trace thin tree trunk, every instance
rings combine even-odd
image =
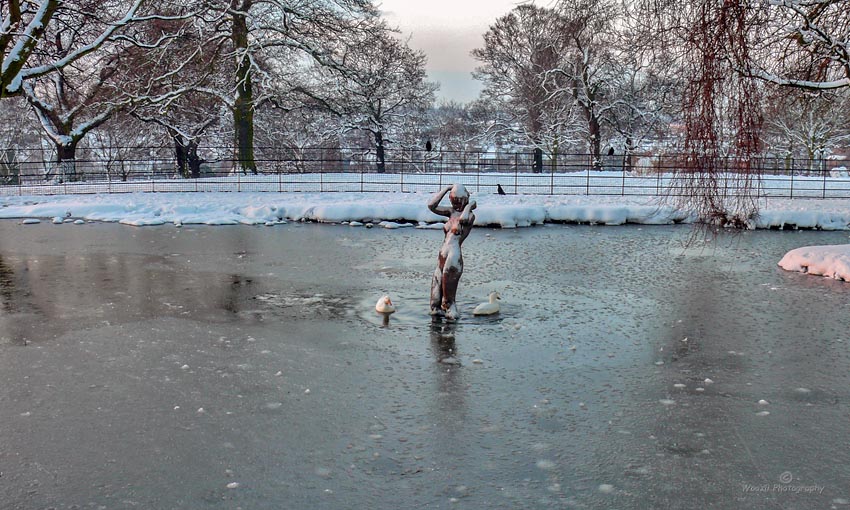
[[[598,117],[589,109],[586,110],[586,115],[588,119],[589,139],[594,168],[598,169],[602,169],[601,148],[601,131]]]
[[[244,174],[250,170],[253,174],[258,174],[254,157],[254,118],[253,90],[250,60],[248,54],[248,29],[246,17],[240,14],[233,14],[232,29],[232,39],[237,56],[236,85],[236,98],[233,110],[236,152],[235,156],[239,167]],[[250,0],[242,1],[240,12],[244,12],[252,6]]]
[[[625,143],[624,152],[623,167],[624,171],[632,171],[633,165],[632,160],[634,149],[633,145],[633,141],[631,137],[627,137]]]

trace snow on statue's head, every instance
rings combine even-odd
[[[462,184],[455,184],[452,188],[450,192],[449,198],[452,204],[453,208],[457,210],[461,210],[466,207],[469,202],[469,194],[466,189]]]

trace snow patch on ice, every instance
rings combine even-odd
[[[539,469],[544,470],[551,470],[555,468],[556,466],[554,462],[550,460],[546,459],[541,459],[536,462],[536,465]]]
[[[795,249],[790,251],[779,261],[778,265],[786,270],[799,272],[827,277],[850,282],[850,245],[827,245],[825,246],[808,246]]]

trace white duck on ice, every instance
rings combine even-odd
[[[378,313],[386,314],[390,314],[395,312],[396,310],[389,296],[384,294],[378,301],[375,308]]]
[[[473,310],[473,316],[486,315],[492,315],[500,312],[500,306],[498,302],[500,300],[500,296],[498,292],[494,291],[489,294],[489,302],[480,304]]]

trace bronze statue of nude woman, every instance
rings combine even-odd
[[[430,306],[432,316],[445,316],[447,320],[456,320],[459,316],[456,304],[456,292],[463,270],[463,261],[461,249],[461,245],[471,231],[475,218],[472,212],[477,206],[476,202],[470,200],[469,194],[463,185],[457,184],[444,188],[433,196],[428,205],[429,209],[436,214],[448,217],[444,225],[445,238],[438,255],[438,265],[433,274],[431,291]],[[451,203],[451,207],[439,206],[447,192]]]

